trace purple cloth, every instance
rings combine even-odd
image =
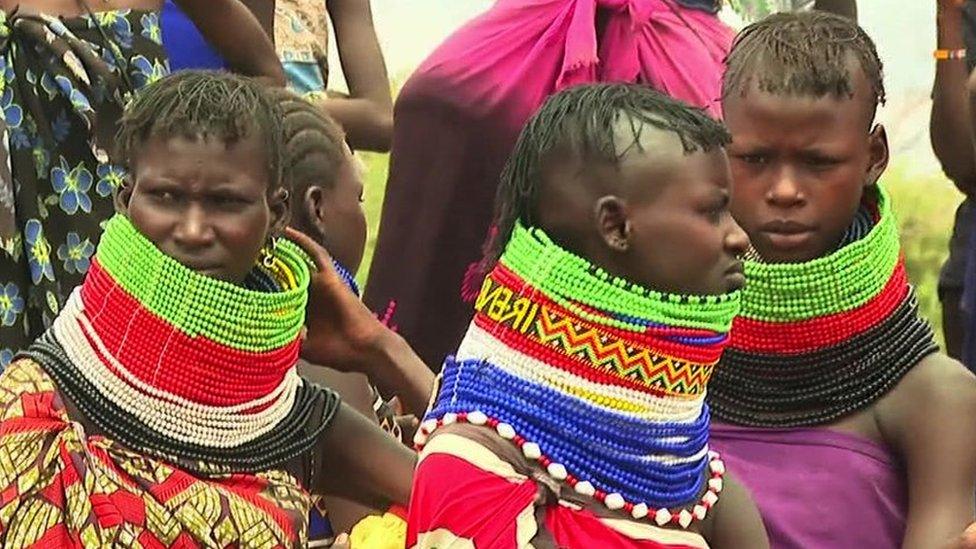
[[[713,423],[711,430],[711,447],[721,453],[731,474],[748,488],[763,517],[772,549],[851,549],[900,547],[904,536],[907,507],[907,490],[905,473],[888,449],[872,441],[851,434],[819,428],[783,429],[749,428]]]

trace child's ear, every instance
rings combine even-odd
[[[127,215],[129,202],[130,201],[134,185],[131,175],[126,174],[121,184],[114,192],[113,202],[117,213]]]
[[[865,187],[875,186],[887,167],[889,160],[889,147],[885,128],[881,124],[877,124],[869,135],[869,147],[870,161],[865,181]]]
[[[597,229],[604,244],[614,251],[619,252],[626,252],[629,248],[629,242],[630,226],[626,210],[626,203],[618,197],[609,194],[597,200],[594,206]]]
[[[276,236],[283,234],[285,228],[289,223],[291,216],[290,193],[285,187],[280,187],[272,192],[269,198],[269,207],[272,215],[270,233]]]
[[[308,222],[308,227],[315,230],[317,234],[313,235],[317,237],[320,241],[325,235],[326,218],[327,214],[326,209],[326,202],[325,192],[321,186],[315,185],[309,185],[301,201],[303,212]]]

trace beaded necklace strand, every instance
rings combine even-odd
[[[722,490],[724,466],[719,456],[708,449],[709,410],[704,401],[706,385],[727,341],[726,334],[739,307],[739,293],[720,296],[675,296],[649,290],[614,277],[553,243],[543,231],[517,225],[498,265],[486,279],[475,304],[476,314],[456,356],[445,361],[439,392],[416,437],[419,449],[440,426],[461,422],[490,427],[555,478],[581,494],[638,519],[684,527],[704,518]]]
[[[746,262],[747,286],[743,293],[743,311],[734,324],[730,345],[712,379],[708,400],[715,417],[731,423],[762,427],[795,427],[824,425],[867,407],[887,393],[921,359],[937,350],[930,325],[919,316],[917,301],[905,274],[896,225],[887,194],[880,188],[868,194],[841,247],[824,257],[800,264],[769,264],[756,257]],[[865,230],[865,218],[870,219],[870,228]]]
[[[295,367],[310,275],[309,259],[298,247],[286,242],[278,246],[271,266],[257,265],[240,287],[198,275],[161,253],[122,216],[116,216],[108,223],[85,283],[73,294],[49,331],[24,353],[45,368],[65,394],[96,427],[134,450],[183,463],[187,469],[202,473],[254,472],[274,467],[311,450],[340,404],[336,394],[299,378]]]

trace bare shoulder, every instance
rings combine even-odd
[[[743,547],[758,548],[769,547],[768,537],[760,514],[748,489],[737,480],[732,473],[725,474],[722,494],[713,511],[711,520],[706,526],[705,535],[711,548],[717,549]]]
[[[897,447],[909,440],[920,440],[918,428],[942,422],[950,426],[961,417],[973,417],[976,413],[976,377],[959,362],[941,353],[936,353],[924,358],[902,379],[894,389],[877,404],[876,410],[878,423],[886,439]]]
[[[976,403],[976,377],[959,362],[942,353],[935,353],[924,358],[913,368],[905,376],[883,401],[891,401],[891,405],[918,407],[929,407],[956,406],[971,401]]]

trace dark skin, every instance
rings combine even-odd
[[[936,72],[932,95],[933,102],[930,123],[930,133],[933,149],[946,174],[963,194],[970,195],[976,190],[976,156],[972,142],[972,124],[968,99],[967,82],[969,74],[965,59],[940,60],[935,64]],[[937,48],[954,50],[965,48],[962,29],[962,2],[958,0],[938,0],[937,5]]]
[[[239,0],[174,0],[201,31],[205,37],[227,61],[234,71],[244,75],[257,77],[273,85],[283,86],[285,82],[283,71],[270,41],[258,22]],[[86,13],[85,4],[82,0],[0,0],[0,8],[9,13],[18,8],[23,13],[33,13],[38,12],[56,16],[75,17]],[[161,10],[163,0],[88,0],[87,4],[94,11],[109,11],[122,9]]]
[[[138,230],[169,256],[204,275],[239,284],[259,258],[258,251],[270,238],[281,234],[290,214],[286,191],[278,186],[270,186],[266,161],[260,141],[252,136],[230,145],[214,139],[149,138],[138,150],[132,163],[132,177],[116,196],[117,209],[129,217]],[[339,496],[380,508],[391,503],[407,504],[415,456],[365,417],[344,403],[314,449],[311,492]],[[313,288],[338,288],[341,283],[325,251],[307,236],[297,238],[319,269],[313,277]],[[320,330],[333,330],[317,307],[309,307],[309,336],[314,339]],[[304,478],[306,455],[280,466],[298,478]],[[306,352],[304,357],[315,363],[330,363],[331,357]],[[318,304],[323,297],[313,290],[309,300]],[[80,417],[73,405],[69,410],[73,417]],[[81,420],[87,429],[94,428],[88,420]]]
[[[564,151],[557,151],[543,168],[542,184],[537,196],[544,197],[536,207],[533,221],[563,247],[586,258],[606,271],[657,290],[686,294],[723,294],[740,288],[744,281],[739,258],[748,248],[747,237],[728,212],[730,174],[727,159],[723,150],[685,154],[677,135],[645,127],[640,141],[645,153],[633,148],[625,154],[618,166],[598,165],[592,161],[585,162]],[[747,492],[730,474],[718,504],[702,523],[692,525],[689,530],[702,534],[713,548],[768,547],[767,535],[755,506]],[[478,440],[475,429],[502,445],[508,443],[493,433],[471,425],[458,424],[445,431]],[[622,125],[619,142],[629,142],[623,129],[629,125]],[[548,537],[543,524],[539,524],[542,539]]]
[[[347,134],[347,140],[353,149],[386,152],[390,150],[393,124],[393,105],[388,74],[375,29],[369,0],[326,0],[327,10],[335,33],[340,62],[349,92],[345,94],[331,92],[326,96],[315,99],[316,104],[322,108],[342,126]],[[270,36],[274,36],[273,29],[274,0],[242,0],[259,20]]]
[[[766,260],[784,262],[806,261],[834,250],[845,228],[851,223],[864,189],[876,184],[889,160],[885,134],[880,126],[871,130],[873,100],[866,77],[853,62],[854,97],[773,96],[751,88],[741,97],[737,92],[724,101],[725,118],[734,138],[729,150],[733,172],[732,213],[751,237],[754,246]],[[972,496],[976,486],[976,430],[960,427],[959,419],[976,413],[976,378],[955,361],[940,353],[923,358],[888,394],[869,407],[830,425],[826,428],[851,433],[889,447],[905,466],[909,498],[906,534],[901,547],[917,549],[946,546],[968,526],[976,512]]]
[[[363,185],[359,163],[347,149],[344,162],[337,168],[335,180],[310,185],[298,200],[290,226],[308,235],[332,252],[332,256],[353,274],[358,270],[363,254],[366,238],[366,219],[362,207]],[[331,388],[340,394],[344,402],[374,423],[378,421],[373,409],[373,394],[366,375],[356,372],[344,372],[312,364],[302,360],[298,366],[300,374],[312,381]],[[359,505],[342,498],[327,498],[326,503],[333,528],[338,532],[345,532],[365,516],[380,511]]]
[[[347,97],[335,94],[318,102],[344,129],[351,147],[357,150],[390,151],[393,122],[393,106],[388,75],[373,23],[369,0],[327,0],[328,12],[333,23],[341,65],[349,91]]]
[[[970,195],[976,190],[976,159],[972,139],[972,119],[969,96],[972,84],[968,84],[969,73],[965,59],[950,59],[935,62],[936,72],[932,95],[933,102],[930,123],[930,136],[933,149],[946,174],[963,194]],[[957,359],[962,356],[964,317],[960,307],[963,290],[956,288],[944,288],[942,298],[943,327],[947,353]],[[939,0],[937,4],[937,48],[955,50],[964,48],[962,6],[964,2],[960,0]]]

